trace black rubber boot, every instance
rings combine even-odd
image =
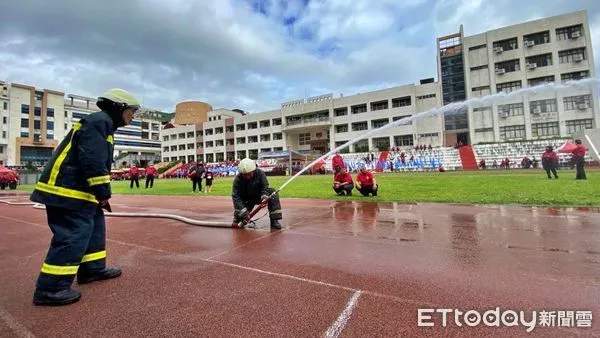
[[[282,227],[279,221],[280,220],[275,219],[271,219],[270,222],[270,227],[273,229],[281,229]]]
[[[102,280],[110,279],[114,278],[119,277],[122,273],[121,269],[117,268],[105,268],[105,269],[97,273],[90,275],[85,276],[81,275],[77,275],[77,280],[78,284],[84,284]]]
[[[70,289],[60,291],[56,292],[48,292],[40,291],[36,290],[34,296],[33,300],[33,304],[39,306],[59,306],[71,304],[76,302],[81,298],[81,293],[78,291]]]

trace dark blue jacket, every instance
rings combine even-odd
[[[113,160],[115,123],[107,112],[101,111],[84,117],[76,123],[59,145],[46,165],[30,198],[33,201],[50,206],[94,212],[98,206],[100,200],[105,200],[111,197],[110,172]]]

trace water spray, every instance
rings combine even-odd
[[[126,217],[159,218],[171,219],[198,226],[229,228],[256,228],[255,220],[251,220],[259,211],[267,206],[269,200],[282,190],[295,179],[317,163],[325,159],[336,152],[349,146],[369,136],[395,126],[405,125],[415,120],[441,114],[455,114],[465,108],[475,105],[491,105],[495,103],[499,103],[525,94],[535,95],[550,92],[554,92],[567,89],[582,89],[587,86],[596,85],[600,82],[595,79],[589,79],[567,81],[563,84],[548,83],[532,87],[528,87],[507,93],[500,93],[449,104],[445,106],[431,109],[396,121],[363,134],[328,152],[309,164],[289,179],[264,200],[243,220],[237,223],[206,221],[201,221],[171,214],[139,213],[127,213],[113,212],[105,213],[106,216],[113,217]],[[45,209],[45,206],[37,203],[29,202],[15,202],[0,200],[0,203],[12,205],[32,205],[37,209]],[[594,146],[594,151],[598,153]]]

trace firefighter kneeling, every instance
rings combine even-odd
[[[245,158],[238,164],[238,174],[234,180],[232,190],[232,195],[234,210],[234,223],[238,223],[244,220],[249,214],[255,206],[266,200],[269,196],[275,192],[275,189],[269,187],[269,183],[265,174],[262,170],[257,169],[255,162],[249,158]],[[268,200],[267,205],[269,212],[271,229],[281,229],[281,225],[279,221],[282,217],[281,207],[278,195],[275,194]]]
[[[139,107],[138,101],[129,93],[120,89],[111,89],[97,100],[97,105],[102,111],[88,115],[75,124],[58,147],[42,173],[30,199],[46,206],[48,223],[53,235],[49,250],[41,269],[37,282],[33,301],[34,305],[64,305],[73,303],[79,300],[81,296],[80,292],[70,288],[76,276],[79,284],[118,277],[122,274],[120,269],[106,267],[105,229],[104,208],[110,211],[109,199],[111,198],[110,173],[113,157],[115,130],[130,123]]]

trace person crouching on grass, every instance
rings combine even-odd
[[[356,187],[362,195],[368,197],[371,193],[373,197],[377,196],[378,185],[374,177],[373,173],[367,170],[365,165],[363,164],[361,167],[359,172],[356,177]]]
[[[335,192],[339,195],[345,195],[352,196],[352,191],[354,187],[353,181],[351,175],[347,171],[345,167],[341,167],[339,173],[335,175],[333,184],[333,188]]]

